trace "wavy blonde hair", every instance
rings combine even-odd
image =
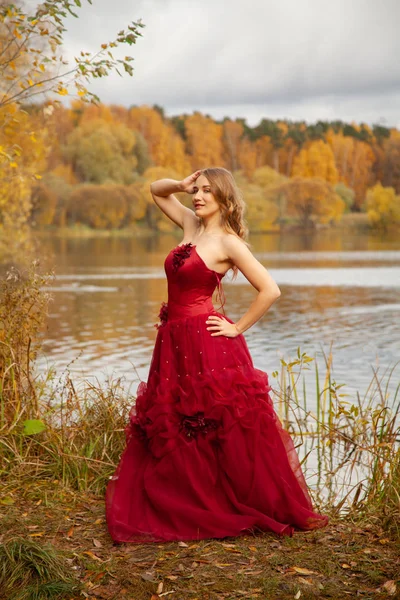
[[[203,176],[204,174],[210,185],[211,191],[218,203],[220,208],[220,213],[221,225],[226,232],[233,234],[242,239],[247,248],[251,245],[247,242],[248,232],[248,228],[244,217],[246,210],[246,204],[231,172],[224,168],[220,167],[211,167],[200,170]],[[232,269],[234,279],[239,271],[235,265]]]
[[[244,215],[246,207],[243,197],[237,185],[231,172],[224,168],[220,167],[211,167],[200,170],[210,184],[211,191],[218,203],[221,211],[221,223],[224,229],[228,232],[236,235],[246,242],[248,234],[248,229],[245,222]]]

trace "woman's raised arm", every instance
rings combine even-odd
[[[194,212],[182,204],[174,194],[181,192],[192,194],[195,182],[201,173],[201,171],[197,171],[192,174],[181,181],[177,181],[172,179],[163,179],[153,182],[150,187],[150,190],[154,201],[161,210],[175,223],[184,230],[185,221],[190,220],[197,223],[197,218]]]

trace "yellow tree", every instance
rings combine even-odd
[[[239,149],[239,164],[241,169],[250,180],[254,172],[257,167],[257,150],[254,144],[245,136],[241,141]]]
[[[147,143],[150,154],[154,164],[161,167],[169,168],[183,175],[191,169],[190,161],[185,153],[184,142],[171,125],[165,121],[159,111],[148,106],[132,107],[128,115],[128,123],[130,127],[141,134]]]
[[[340,180],[355,191],[355,199],[354,206],[359,208],[364,200],[366,191],[373,177],[373,166],[375,162],[375,154],[369,143],[357,139],[349,135],[345,136],[341,133],[335,133],[330,129],[327,134],[327,142],[332,149]]]
[[[297,217],[301,226],[305,228],[313,227],[318,223],[326,223],[339,220],[345,209],[345,203],[333,189],[329,183],[320,178],[312,178],[294,177],[282,185],[275,189],[277,193],[284,195],[286,200],[287,214]]]
[[[390,187],[383,187],[380,182],[367,192],[366,201],[366,208],[369,222],[374,227],[386,230],[391,225],[400,224],[400,196],[396,195],[394,188]]]
[[[312,142],[302,149],[293,161],[292,177],[312,178],[316,177],[324,180],[329,183],[334,184],[338,182],[338,174],[333,153],[331,147],[322,140]]]
[[[26,223],[31,207],[31,187],[41,178],[37,173],[45,169],[47,152],[46,145],[46,132],[45,128],[38,129],[36,120],[25,111],[18,109],[17,104],[12,104],[7,107],[8,118],[0,129],[0,228],[18,230]]]
[[[186,149],[191,161],[191,166],[193,170],[213,166],[219,166],[223,165],[223,145],[222,143],[223,129],[222,125],[216,123],[209,117],[197,112],[193,114],[187,117],[185,121],[186,143]]]
[[[142,25],[140,21],[129,24],[127,32],[121,30],[114,41],[103,44],[97,53],[81,52],[71,68],[61,54],[66,17],[70,14],[76,17],[75,10],[81,6],[81,0],[50,0],[42,2],[31,12],[26,11],[20,3],[0,0],[0,121],[2,125],[0,144],[0,173],[2,184],[0,203],[2,224],[19,228],[28,220],[30,208],[29,196],[31,187],[35,182],[34,175],[44,169],[43,149],[36,145],[29,157],[24,157],[32,148],[32,142],[35,137],[31,119],[23,112],[23,106],[45,93],[66,96],[72,87],[76,96],[88,101],[97,101],[98,97],[87,89],[88,81],[106,76],[114,69],[119,73],[122,69],[129,74],[133,74],[132,57],[127,56],[122,59],[115,59],[112,53],[117,46],[136,43]],[[35,135],[37,140],[43,137],[43,131]]]
[[[390,137],[385,141],[384,146],[383,171],[383,181],[386,185],[394,187],[397,193],[400,193],[400,132],[396,130],[391,130]]]
[[[233,121],[226,119],[223,123],[223,137],[224,161],[228,169],[232,171],[238,170],[239,166],[239,159],[240,143],[244,130],[243,124],[239,121]]]

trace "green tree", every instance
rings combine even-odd
[[[136,140],[134,132],[122,124],[108,123],[100,118],[84,122],[69,135],[64,152],[65,158],[71,162],[75,172],[80,180],[84,182],[101,184],[107,182],[126,184],[133,182],[137,161],[134,151]]]
[[[342,199],[345,204],[345,213],[349,213],[354,203],[355,198],[355,194],[354,190],[347,186],[343,182],[339,182],[334,186],[334,190],[338,196]]]

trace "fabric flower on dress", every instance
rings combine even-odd
[[[190,257],[192,247],[192,243],[190,242],[185,244],[178,246],[173,250],[173,256],[172,263],[174,272],[178,271],[178,268],[182,266],[186,259]]]
[[[220,423],[214,419],[209,419],[204,417],[204,413],[199,412],[192,416],[184,416],[181,421],[180,429],[183,430],[187,437],[196,437],[200,432],[204,435],[211,431],[215,431],[219,427]]]
[[[158,329],[166,324],[168,320],[168,303],[164,302],[162,302],[160,310],[158,317],[159,317],[159,323],[157,323],[153,326]]]

